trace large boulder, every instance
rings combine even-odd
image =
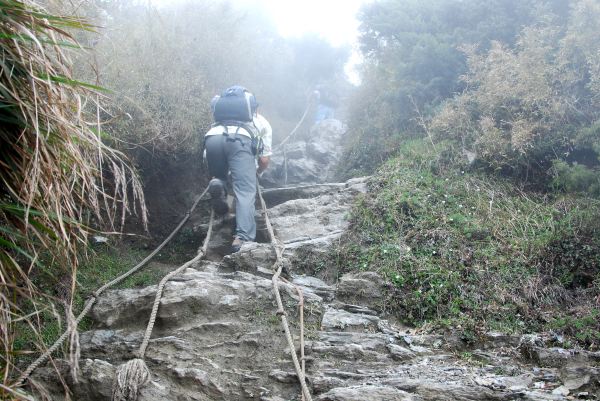
[[[293,139],[282,146],[275,146],[270,165],[259,181],[266,187],[279,187],[296,184],[323,183],[333,181],[335,173],[334,169],[343,151],[343,137],[347,129],[345,125],[336,119],[329,119],[321,122],[312,127],[308,136],[300,139]]]

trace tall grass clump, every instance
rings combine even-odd
[[[0,398],[14,398],[15,394],[11,385],[26,361],[40,354],[54,337],[45,334],[44,327],[54,324],[51,320],[73,315],[79,249],[85,244],[92,225],[110,227],[122,224],[128,212],[138,212],[146,221],[142,190],[134,170],[128,165],[124,156],[108,147],[101,141],[102,125],[94,106],[102,96],[100,89],[73,79],[69,53],[80,48],[72,35],[75,31],[93,29],[90,25],[77,18],[52,14],[33,1],[2,0],[0,4],[0,305],[0,371],[2,383]],[[33,334],[33,341],[24,344],[21,338],[26,333]]]

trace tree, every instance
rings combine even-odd
[[[468,90],[446,103],[433,119],[432,128],[440,138],[451,138],[478,155],[479,159],[488,166],[521,177],[537,178],[536,182],[548,182],[551,177],[547,174],[548,170],[564,176],[568,171],[564,164],[556,164],[555,160],[586,163],[595,168],[598,163],[598,123],[600,116],[598,111],[600,72],[600,46],[597,21],[600,16],[600,6],[594,1],[582,0],[573,3],[569,19],[559,17],[549,11],[538,15],[538,21],[522,30],[513,49],[496,41],[488,51],[467,50],[469,72],[463,77]],[[576,167],[578,177],[582,177],[581,167]],[[551,169],[553,163],[561,168]],[[588,157],[578,159],[577,154]],[[567,183],[563,186],[576,187]],[[594,185],[598,186],[597,178]]]

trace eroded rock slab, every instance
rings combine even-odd
[[[307,137],[292,140],[281,147],[276,146],[271,158],[270,167],[261,178],[261,183],[267,187],[279,187],[296,184],[322,183],[331,182],[334,178],[335,167],[343,151],[343,137],[347,129],[345,125],[336,119],[328,119],[314,126]]]
[[[366,385],[364,386],[357,386],[342,388],[336,388],[318,397],[317,400],[322,401],[362,401],[366,400],[377,401],[422,401],[421,397],[406,392],[389,386]]]

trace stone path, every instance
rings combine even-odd
[[[380,310],[386,284],[378,274],[370,272],[348,274],[327,281],[300,274],[291,262],[307,253],[327,252],[332,243],[339,240],[348,225],[347,217],[354,197],[367,190],[366,179],[355,179],[350,182],[265,191],[270,216],[278,238],[286,243],[289,278],[304,291],[305,303],[307,375],[314,399],[319,401],[488,400],[537,400],[598,399],[600,384],[600,354],[588,352],[545,347],[544,339],[533,336],[519,337],[490,333],[477,344],[467,344],[455,336],[423,335],[394,321]],[[300,392],[276,309],[271,281],[274,252],[267,243],[246,244],[239,253],[199,263],[167,284],[146,358],[153,377],[140,393],[139,401],[194,400],[242,400],[275,401],[300,400]],[[82,334],[82,373],[79,383],[69,383],[75,400],[109,400],[116,367],[134,357],[147,322],[156,286],[146,288],[111,291],[101,298],[93,310],[94,329]],[[54,368],[50,366],[36,371],[35,378],[46,386],[56,401],[64,399]],[[282,284],[283,301],[291,322],[298,322],[297,297],[293,286]],[[68,378],[66,362],[57,360],[56,365]],[[224,228],[217,238],[229,235]],[[297,325],[291,329],[297,337]]]

